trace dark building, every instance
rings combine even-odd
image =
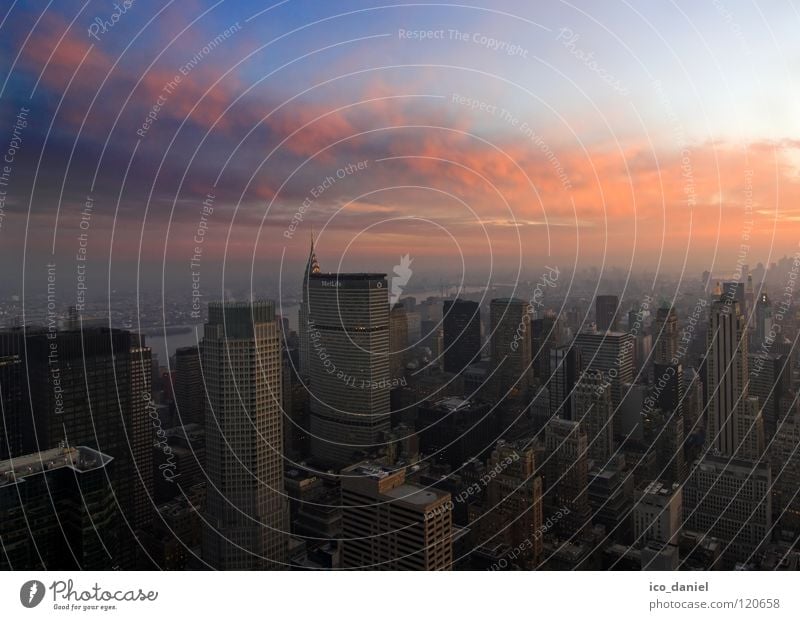
[[[151,449],[154,466],[156,499],[159,504],[185,494],[188,488],[206,482],[205,469],[205,450],[204,431],[198,424],[189,424],[164,430],[164,435]]]
[[[580,350],[572,346],[564,346],[549,350],[550,382],[548,386],[550,401],[550,415],[569,420],[574,419],[574,389],[582,371]]]
[[[80,447],[56,448],[0,462],[0,566],[0,570],[109,570],[118,568],[120,517],[109,480],[112,476],[114,458],[90,448]]]
[[[176,411],[176,417],[178,424],[193,424],[204,425],[204,413],[205,394],[203,382],[199,346],[177,348],[175,355],[175,362],[174,395]]]
[[[624,385],[633,382],[633,359],[635,344],[633,334],[610,331],[606,332],[580,332],[575,339],[575,345],[580,351],[583,370],[600,370],[611,386],[612,402],[615,408],[620,407],[624,394]],[[615,415],[615,433],[618,431]]]
[[[791,370],[788,358],[784,355],[772,355],[759,352],[749,354],[748,372],[749,376],[749,394],[758,398],[762,408],[765,431],[769,439],[774,436],[780,422],[788,411],[788,407],[782,411],[780,401],[788,392],[790,385]]]
[[[498,416],[491,414],[489,403],[475,402],[454,397],[421,405],[418,409],[416,428],[420,441],[420,450],[425,454],[456,468],[471,458],[485,458],[497,439],[498,429],[495,420]]]
[[[149,360],[141,376],[141,364],[134,369],[132,350],[137,341],[128,331],[99,327],[85,328],[81,331],[29,331],[26,338],[27,363],[37,440],[40,449],[83,445],[114,458],[112,485],[122,526],[118,563],[123,568],[132,566],[137,545],[134,534],[146,500],[148,473],[148,458],[144,446],[151,445],[157,428],[148,414],[152,407],[149,397]],[[134,384],[148,389],[134,393]],[[136,463],[137,452],[142,463]]]
[[[653,323],[652,329],[652,333],[654,352],[653,358],[655,363],[666,364],[670,364],[677,355],[678,347],[678,325],[677,314],[674,308],[668,308],[662,307],[657,310],[656,317]]]
[[[598,467],[589,471],[589,480],[588,499],[593,516],[593,523],[598,523],[604,526],[609,539],[617,542],[630,544],[632,540],[632,521],[634,486],[633,477],[612,464],[602,468]]]
[[[457,299],[444,301],[443,315],[444,343],[444,370],[448,372],[459,373],[466,369],[469,365],[480,359],[481,344],[479,304],[476,302]]]
[[[544,502],[545,516],[553,518],[556,514],[565,515],[557,521],[556,529],[562,537],[576,542],[591,529],[591,511],[588,500],[589,482],[588,457],[588,443],[587,436],[578,422],[555,418],[550,420],[545,430],[545,448],[548,456],[543,462],[545,470]]]
[[[20,328],[0,330],[0,460],[2,460],[36,451],[33,429],[33,418],[30,408],[29,391],[26,380],[24,350],[24,330]]]
[[[595,302],[595,310],[597,330],[602,332],[607,331],[617,331],[617,315],[619,304],[618,296],[612,295],[597,295]]]
[[[152,445],[157,437],[153,417],[149,414],[156,411],[152,394],[151,377],[151,349],[144,346],[134,346],[131,350],[131,414],[127,426],[130,431],[128,438],[131,448],[135,475],[132,481],[132,492],[133,512],[130,517],[134,528],[140,530],[149,526],[155,513],[153,455]]]
[[[682,364],[660,363],[654,364],[654,384],[652,392],[652,398],[655,406],[665,411],[674,411],[681,417],[683,413],[683,396],[684,392],[683,369]]]
[[[391,308],[389,318],[389,373],[392,380],[401,380],[405,373],[408,355],[408,321],[403,303],[397,303]]]
[[[32,433],[25,433],[26,422],[30,423],[30,412],[27,405],[27,388],[25,384],[24,362],[19,355],[0,356],[0,460],[4,460],[24,454],[27,445],[32,437]]]
[[[742,314],[746,314],[747,310],[745,295],[745,285],[743,282],[731,281],[727,281],[722,283],[722,300],[727,302],[729,305],[734,301],[738,302]]]
[[[531,305],[526,301],[514,298],[500,298],[491,300],[490,309],[491,343],[490,341],[491,360],[494,365],[492,380],[495,395],[500,399],[524,395],[531,383],[533,376],[532,367],[530,326],[531,322]]]
[[[545,316],[531,321],[531,354],[533,362],[533,371],[534,377],[538,378],[543,383],[550,379],[551,368],[550,350],[559,345],[559,335],[560,327],[558,318],[554,316]]]

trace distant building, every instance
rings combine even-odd
[[[707,334],[707,348],[706,365],[707,373],[706,392],[708,431],[708,442],[720,455],[735,456],[739,440],[737,436],[737,418],[742,414],[748,394],[748,348],[745,319],[741,313],[739,303],[729,303],[723,298],[713,303],[710,310],[710,322]]]
[[[406,482],[404,470],[389,470],[383,466],[364,462],[342,470],[342,565],[344,569],[391,570],[451,570],[453,561],[452,509],[451,494],[431,488],[426,488]]]
[[[474,362],[480,361],[481,348],[480,315],[479,303],[460,299],[445,300],[443,308],[444,370],[448,372],[459,373],[463,371]]]
[[[389,362],[390,376],[391,380],[399,380],[404,377],[408,354],[408,326],[407,319],[404,307],[402,303],[398,303],[391,309],[389,317],[389,352],[390,358]]]
[[[680,483],[684,481],[686,474],[686,461],[684,451],[684,426],[682,418],[676,411],[664,410],[657,407],[647,409],[642,418],[644,444],[654,458],[654,470],[656,475],[668,483]]]
[[[596,463],[594,468],[589,471],[589,485],[588,498],[594,524],[599,524],[603,526],[609,539],[628,544],[632,543],[632,520],[631,515],[633,511],[634,480],[630,473],[623,470],[620,463],[607,464],[603,462]]]
[[[569,420],[575,419],[575,401],[574,388],[581,374],[582,368],[580,351],[577,347],[569,346],[562,346],[549,349],[549,371],[547,375],[550,380],[548,386],[550,401],[550,415]]]
[[[456,397],[449,397],[433,402],[428,402],[419,406],[416,427],[422,453],[436,460],[446,462],[456,469],[471,458],[483,458],[494,444],[501,430],[497,422],[497,416],[489,403]]]
[[[537,475],[534,451],[531,447],[511,444],[502,441],[497,444],[486,464],[490,479],[487,486],[485,500],[480,517],[473,524],[480,542],[490,540],[494,543],[501,543],[519,551],[509,562],[523,570],[532,570],[538,567],[542,559],[542,543],[543,539],[542,522],[542,479]]]
[[[602,467],[608,464],[614,454],[613,409],[611,398],[610,387],[600,371],[595,370],[583,373],[575,388],[575,413],[574,420],[580,423],[586,431],[588,442],[588,452],[589,458],[597,460]]]
[[[0,460],[4,460],[22,455],[30,442],[33,434],[24,430],[31,425],[25,423],[30,417],[27,396],[28,392],[27,388],[24,362],[20,355],[4,355],[0,354]]]
[[[677,314],[674,307],[663,307],[658,309],[652,327],[653,346],[655,350],[653,357],[653,362],[661,364],[671,364],[677,359],[678,347],[678,321]]]
[[[531,311],[530,304],[519,299],[492,299],[490,307],[491,341],[491,358],[495,367],[492,378],[495,388],[495,393],[498,398],[524,393],[530,385],[533,377],[531,359],[531,340],[530,333]]]
[[[772,305],[765,289],[758,297],[755,310],[755,327],[753,337],[753,344],[760,348],[767,340],[772,330],[773,314]]]
[[[791,365],[789,357],[782,355],[765,354],[760,351],[748,355],[749,395],[758,398],[762,408],[766,437],[771,439],[774,435],[785,410],[781,406],[781,400],[788,392],[791,382]]]
[[[200,352],[197,346],[177,348],[175,355],[175,368],[174,393],[176,412],[179,424],[197,424],[204,427],[204,414],[205,392],[202,374]]]
[[[780,520],[783,527],[794,530],[800,530],[800,479],[800,417],[796,410],[780,423],[769,448],[769,458],[775,477],[775,482],[773,490],[774,504],[774,513]]]
[[[131,416],[128,439],[132,455],[135,474],[133,482],[132,496],[133,510],[130,516],[133,526],[139,530],[150,527],[155,511],[154,487],[153,448],[154,441],[157,437],[156,430],[151,414],[154,410],[151,380],[151,348],[134,345],[131,351]]]
[[[575,340],[575,346],[580,350],[583,368],[587,370],[598,370],[602,372],[605,379],[610,383],[612,403],[615,409],[621,404],[624,393],[622,388],[623,384],[633,383],[633,369],[634,337],[628,333],[609,331],[604,333],[587,331],[579,333]],[[615,433],[620,434],[620,429],[615,425]]]
[[[591,530],[591,515],[588,500],[588,443],[587,436],[580,423],[556,418],[550,420],[545,431],[545,448],[548,456],[545,465],[545,515],[549,516],[559,512],[566,515],[557,522],[557,529],[563,536],[577,540],[584,534]]]
[[[597,295],[595,302],[595,312],[597,329],[601,332],[617,330],[617,315],[619,304],[619,300],[617,296],[613,295]]]
[[[533,319],[531,323],[531,354],[533,362],[533,371],[534,377],[539,379],[542,384],[549,379],[553,370],[551,350],[561,345],[562,322],[558,317],[546,315],[544,317]]]

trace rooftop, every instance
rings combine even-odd
[[[439,400],[434,404],[438,408],[444,409],[451,413],[468,406],[471,402],[467,399],[459,397],[449,397]]]
[[[416,505],[428,505],[438,500],[441,495],[435,492],[413,484],[403,484],[384,492],[385,496],[400,500],[404,502]]]
[[[388,274],[382,273],[369,273],[365,272],[361,273],[343,273],[329,272],[325,273],[321,272],[319,273],[311,273],[311,279],[331,279],[355,281],[360,280],[364,280],[385,279]]]
[[[11,485],[24,481],[25,478],[45,472],[57,470],[66,467],[78,472],[86,472],[103,467],[111,461],[112,457],[87,447],[80,446],[68,448],[56,448],[19,457],[0,462],[0,487]]]

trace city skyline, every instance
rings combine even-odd
[[[697,8],[689,15],[667,7],[614,8],[599,27],[579,8],[545,6],[532,17],[515,1],[448,12],[439,6],[390,9],[371,2],[349,2],[337,11],[286,4],[259,11],[253,3],[238,3],[234,10],[196,2],[190,9],[159,7],[157,26],[139,34],[156,7],[138,1],[105,32],[93,31],[105,18],[65,4],[40,14],[27,5],[16,6],[9,17],[30,37],[4,36],[0,103],[15,147],[4,205],[6,240],[17,261],[3,278],[19,291],[22,255],[32,275],[49,260],[73,262],[75,236],[87,231],[92,261],[108,256],[115,271],[155,287],[162,272],[169,282],[187,282],[199,224],[206,216],[202,268],[206,287],[217,283],[223,258],[234,272],[270,260],[294,265],[305,260],[306,240],[314,227],[327,262],[344,260],[340,271],[361,271],[388,255],[414,255],[419,272],[434,272],[444,256],[464,255],[464,275],[485,274],[487,252],[499,272],[514,273],[529,245],[560,267],[600,265],[732,273],[742,244],[748,245],[749,264],[768,263],[797,250],[790,226],[798,220],[798,128],[780,100],[761,101],[764,92],[779,88],[792,92],[778,55],[798,44],[788,36],[775,46],[741,28],[753,10],[744,2]],[[699,58],[693,50],[725,45],[726,54]],[[776,14],[769,25],[775,37],[790,26]],[[762,88],[742,92],[743,70]],[[757,14],[748,24],[756,33],[769,26]],[[270,53],[276,46],[299,55],[281,60]],[[402,32],[444,33],[420,40]],[[656,22],[667,31],[647,38]],[[53,188],[33,179],[58,178]],[[675,60],[672,67],[659,58],[661,51]],[[272,41],[285,28],[294,35]],[[355,36],[338,36],[340,24]],[[722,115],[718,100],[729,95]],[[367,50],[372,64],[360,61]]]

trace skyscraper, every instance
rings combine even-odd
[[[342,471],[342,568],[378,570],[451,570],[453,559],[452,522],[452,505],[450,493],[431,488],[427,488],[406,482],[404,469],[390,470],[378,464],[363,462]]]
[[[589,370],[598,370],[602,372],[605,379],[610,383],[612,403],[616,409],[620,406],[623,395],[623,385],[627,383],[633,383],[633,363],[634,339],[633,334],[610,331],[604,333],[588,331],[579,333],[575,340],[575,346],[580,350],[583,368]]]
[[[311,417],[311,455],[321,462],[340,467],[354,462],[358,453],[365,453],[377,448],[390,428],[389,375],[389,310],[386,274],[312,274],[309,279],[309,365],[312,382]]]
[[[573,419],[581,424],[586,430],[589,458],[595,459],[601,467],[608,464],[614,452],[613,413],[613,407],[611,401],[610,387],[599,370],[584,372],[575,388],[575,415]]]
[[[121,521],[110,482],[113,477],[113,457],[87,447],[79,446],[45,450],[0,462],[0,570],[110,570],[118,567]]]
[[[155,510],[154,495],[153,447],[156,436],[156,428],[149,413],[154,410],[151,381],[152,374],[151,369],[152,357],[150,348],[134,343],[131,352],[131,413],[128,438],[131,448],[135,474],[132,483],[133,487],[132,491],[133,513],[130,519],[137,530],[147,527],[151,522]]]
[[[208,493],[202,539],[202,557],[211,567],[221,570],[247,570],[267,568],[282,568],[286,560],[288,529],[288,508],[283,494],[281,349],[273,302],[261,301],[247,302],[214,302],[209,305],[202,350],[209,405],[206,417],[206,473],[208,477]]]
[[[766,340],[772,329],[772,319],[773,315],[771,302],[767,294],[766,290],[763,290],[756,303],[755,314],[755,323],[754,344],[761,346]]]
[[[28,332],[26,339],[26,353],[37,440],[41,450],[60,446],[87,446],[113,458],[112,491],[117,504],[117,517],[122,525],[119,554],[115,561],[121,568],[131,568],[138,545],[134,537],[138,514],[135,497],[143,490],[136,471],[135,452],[141,450],[155,431],[153,424],[145,418],[147,402],[142,393],[134,393],[132,354],[134,340],[131,333],[123,330],[84,326],[83,330],[59,331],[45,330]],[[142,466],[147,479],[147,458]]]
[[[721,292],[721,300],[725,302],[730,306],[736,301],[739,305],[740,313],[744,316],[746,315],[745,286],[745,282],[733,281],[726,281],[722,283]]]
[[[421,450],[433,459],[448,463],[454,470],[470,459],[482,458],[491,447],[501,431],[498,416],[492,414],[490,403],[478,401],[473,402],[459,397],[449,397],[433,402],[427,402],[419,405],[416,428]]]
[[[800,443],[800,411],[795,409],[781,421],[769,446],[769,458],[775,478],[775,483],[773,488],[774,510],[776,520],[780,520],[782,526],[796,531],[800,526],[800,474],[800,451],[798,447]]]
[[[530,304],[519,299],[504,298],[491,300],[490,309],[491,341],[491,356],[495,369],[492,379],[496,396],[500,398],[523,392],[528,388],[533,377],[531,361],[530,312]]]
[[[486,470],[493,473],[486,489],[486,498],[482,514],[473,526],[479,528],[478,541],[492,540],[494,545],[501,542],[513,549],[519,549],[520,553],[511,560],[523,570],[532,570],[538,567],[542,558],[542,478],[537,474],[534,449],[522,443],[514,444],[501,441],[496,446],[486,464]]]
[[[404,377],[406,364],[408,344],[408,326],[407,319],[403,303],[397,303],[390,309],[389,323],[390,377],[393,381]]]
[[[547,426],[545,433],[545,448],[548,456],[545,466],[545,492],[544,497],[547,516],[557,512],[566,513],[565,517],[558,521],[557,528],[564,537],[578,537],[591,528],[591,514],[588,499],[588,443],[587,436],[579,422],[552,418]]]
[[[595,302],[595,310],[597,330],[601,332],[610,331],[616,331],[617,327],[619,299],[614,295],[597,295]]]
[[[204,415],[205,391],[203,381],[199,347],[195,346],[177,348],[175,355],[174,395],[176,408],[177,419],[181,425],[194,423],[204,427]]]
[[[574,388],[582,372],[580,350],[573,346],[563,346],[549,349],[549,362],[550,368],[548,374],[550,381],[548,386],[550,401],[550,415],[569,420],[575,419],[574,400]]]
[[[23,361],[18,354],[4,356],[0,354],[0,460],[4,460],[22,455],[24,447],[32,438],[32,433],[27,433],[27,440],[24,431],[26,421],[30,419],[30,412],[27,406],[27,387],[25,383],[25,370]]]
[[[748,461],[757,462],[765,458],[765,438],[764,421],[758,397],[748,396],[743,402],[739,412],[736,416],[736,424],[735,435],[737,439],[737,457]]]
[[[320,267],[315,254],[313,233],[312,233],[310,249],[305,269],[303,275],[302,284],[301,301],[298,316],[298,328],[300,347],[300,372],[301,376],[306,376],[310,373],[309,342],[309,279],[311,275],[320,273]]]
[[[479,303],[460,299],[445,300],[443,308],[444,350],[444,371],[456,373],[462,372],[471,364],[480,359],[481,343]]]
[[[561,344],[562,323],[558,317],[548,315],[531,320],[531,354],[533,361],[533,373],[543,384],[549,379],[552,371],[550,351]]]
[[[660,478],[666,483],[683,483],[686,473],[686,461],[684,453],[684,426],[682,417],[678,411],[670,409],[651,408],[649,399],[645,401],[647,406],[642,416],[643,438],[649,452],[655,456],[655,468]]]
[[[654,351],[653,359],[654,363],[667,364],[673,363],[673,359],[677,357],[678,343],[678,326],[677,313],[673,307],[663,307],[658,309],[652,327],[652,332]]]
[[[745,321],[737,302],[730,303],[723,298],[712,303],[709,316],[709,328],[707,333],[706,380],[706,393],[708,428],[708,440],[719,454],[731,457],[735,456],[739,442],[737,438],[737,414],[743,410],[744,402],[748,396],[748,351]]]
[[[787,394],[790,385],[791,367],[788,356],[759,353],[750,353],[748,362],[749,380],[749,395],[758,397],[762,409],[766,436],[770,439],[774,435],[779,424],[787,412],[781,406],[781,400]]]

